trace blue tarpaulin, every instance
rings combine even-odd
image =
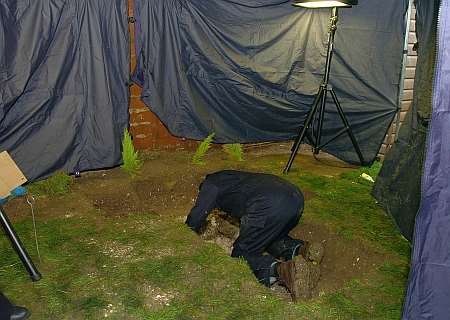
[[[19,0],[1,0],[0,5],[0,151],[8,150],[30,181],[47,176],[58,169],[69,173],[114,166],[121,162],[121,136],[128,122],[129,42],[127,19],[127,0],[79,0],[75,1],[55,0],[24,1]]]
[[[291,1],[232,0],[135,0],[136,40],[138,64],[133,79],[143,87],[142,99],[155,112],[174,135],[201,140],[211,132],[215,132],[216,143],[287,140],[295,137],[304,120],[320,84],[324,70],[330,9],[310,10],[291,6]],[[335,52],[331,72],[331,81],[361,147],[365,160],[372,161],[376,156],[397,109],[407,1],[391,0],[361,0],[358,6],[348,9],[341,9],[335,44]],[[348,162],[359,162],[349,138],[344,134],[325,149]],[[330,103],[325,114],[325,141],[343,127],[336,110]]]
[[[407,320],[432,319],[450,319],[450,313],[450,156],[450,92],[449,88],[450,78],[450,0],[442,0],[438,25],[438,52],[435,70],[433,97],[432,114],[427,144],[427,153],[424,168],[422,183],[422,196],[420,209],[416,218],[414,240],[414,245],[409,283],[404,309],[403,319]]]

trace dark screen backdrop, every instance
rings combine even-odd
[[[267,1],[255,0],[232,1],[228,0],[135,0],[136,40],[138,63],[133,79],[143,87],[142,99],[155,112],[174,135],[202,140],[210,132],[215,132],[217,143],[285,140],[295,137],[308,111],[322,79],[326,57],[327,29],[330,13],[329,9],[312,10],[293,7],[290,1],[271,0]],[[362,0],[359,5],[350,9],[341,9],[336,39],[336,49],[331,71],[331,82],[351,123],[366,160],[372,161],[376,156],[397,108],[405,26],[406,0]],[[347,135],[343,135],[325,149],[348,162],[359,162]],[[330,137],[343,126],[334,107],[330,104],[325,115],[325,136]]]
[[[58,170],[73,172],[114,166],[121,162],[121,136],[128,122],[129,42],[127,19],[127,0],[41,0],[37,1],[17,0],[1,0],[0,5],[0,152],[7,149],[29,180],[45,177]]]

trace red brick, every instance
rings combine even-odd
[[[134,84],[130,87],[130,91],[131,97],[138,97],[138,98],[140,97],[142,92],[142,88],[139,86],[135,84]]]
[[[130,102],[130,109],[138,109],[147,108],[147,107],[143,101],[139,98],[135,97],[131,97]]]
[[[417,58],[418,60],[417,56],[408,56],[407,59],[406,66],[409,67],[416,67],[417,63]]]
[[[404,89],[407,90],[412,90],[414,87],[414,79],[405,79],[404,84]]]
[[[408,79],[414,79],[415,77],[416,68],[414,67],[407,67],[405,71],[405,78]]]
[[[130,123],[133,124],[146,123],[150,123],[148,122],[154,123],[156,119],[156,116],[151,111],[147,110],[143,112],[139,112],[131,113],[130,116]]]
[[[412,101],[402,101],[401,106],[401,110],[403,111],[407,111],[411,108],[412,104]]]
[[[413,90],[404,90],[402,100],[413,100]]]
[[[130,132],[133,137],[135,137],[138,135],[143,135],[151,137],[154,137],[158,135],[158,133],[154,125],[153,125],[145,124],[147,125],[142,125],[130,126]]]
[[[145,138],[135,138],[133,139],[133,143],[136,149],[140,150],[153,149],[155,148],[155,140],[147,137]]]
[[[129,16],[132,16],[133,14],[133,0],[129,0],[128,3],[128,12]]]
[[[404,122],[405,118],[407,114],[407,111],[402,111],[400,114],[400,121],[403,122]]]

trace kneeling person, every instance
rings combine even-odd
[[[199,233],[204,225],[210,212],[216,208],[240,219],[240,229],[239,236],[233,246],[232,257],[243,257],[248,263],[258,280],[269,287],[275,278],[279,280],[289,289],[295,301],[298,297],[308,297],[309,284],[298,278],[298,272],[305,272],[306,262],[299,254],[308,257],[309,244],[301,240],[293,239],[287,235],[298,223],[304,208],[304,197],[300,190],[292,184],[274,175],[227,170],[223,170],[206,176],[200,187],[200,191],[195,204],[187,218],[186,223],[190,228]],[[323,251],[319,248],[315,260],[321,260]],[[284,261],[280,263],[277,259]]]

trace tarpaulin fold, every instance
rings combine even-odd
[[[372,194],[392,217],[402,234],[411,241],[413,234],[415,218],[420,205],[421,181],[429,119],[431,114],[432,88],[436,51],[436,36],[437,16],[440,0],[421,0],[416,2],[416,30],[418,42],[418,60],[415,75],[414,94],[413,103],[400,130],[398,139],[384,159],[383,166],[376,181]]]
[[[450,80],[450,0],[442,0],[438,25],[438,53],[436,62],[433,92],[431,120],[427,144],[422,185],[422,193],[420,209],[416,219],[414,237],[414,244],[409,284],[404,308],[403,319],[408,320],[431,319],[448,319],[450,315],[450,181],[450,94],[449,86]]]
[[[328,26],[330,13],[328,9],[310,10],[293,7],[290,1],[222,0],[135,0],[137,66],[133,79],[143,87],[142,99],[160,118],[173,135],[201,140],[211,132],[215,132],[215,141],[221,143],[287,140],[295,137],[305,118],[322,79],[325,64]],[[371,162],[376,156],[397,109],[405,23],[406,1],[390,0],[371,1],[364,0],[351,9],[341,9],[336,38],[336,47],[331,72],[331,82],[348,117],[366,160]],[[344,134],[325,149],[348,162],[359,162],[349,138]],[[330,102],[325,115],[325,140],[341,129],[343,125],[334,106]]]
[[[127,0],[80,0],[74,1],[56,0],[23,1],[15,0],[0,1],[0,151],[6,149],[31,181],[61,170],[69,173],[114,166],[121,162],[121,137],[128,120],[129,47],[128,43]]]

